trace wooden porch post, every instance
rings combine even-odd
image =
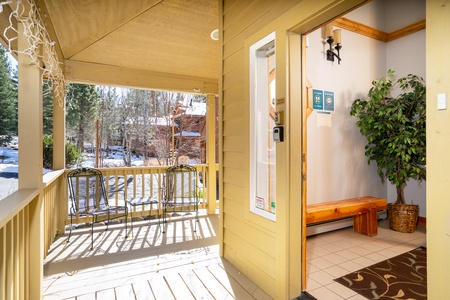
[[[217,198],[216,191],[216,150],[215,152],[216,144],[216,109],[215,105],[216,101],[216,96],[208,93],[207,98],[206,128],[207,135],[206,136],[206,162],[208,166],[208,173],[206,182],[208,183],[207,197],[208,201],[208,214],[216,214],[216,202]]]
[[[66,92],[64,82],[54,82],[53,85],[53,169],[58,170],[65,169],[65,94]],[[65,234],[65,220],[67,217],[68,205],[68,201],[61,201],[59,204],[59,213],[57,226],[58,230],[58,234]],[[60,181],[61,183],[58,191],[60,199],[67,199],[67,192],[65,188],[64,176]]]
[[[53,170],[65,169],[65,87],[63,82],[55,82],[53,88]],[[57,93],[54,91],[56,90],[60,91]]]
[[[32,61],[28,55],[20,53],[29,47],[27,39],[24,35],[24,28],[21,22],[17,22],[18,34],[18,80],[19,84],[18,89],[18,125],[19,147],[19,178],[18,185],[19,189],[37,188],[42,192],[30,203],[29,220],[30,236],[28,252],[29,261],[30,299],[42,299],[43,264],[43,236],[43,215],[42,186],[43,178],[42,174],[43,166],[43,136],[42,132],[43,128],[42,90],[41,71]]]

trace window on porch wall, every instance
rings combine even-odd
[[[275,107],[276,103],[275,82],[276,69],[275,64],[275,33],[272,33],[250,47],[250,175],[250,211],[275,222],[276,202],[275,198],[276,192],[276,151],[275,144],[272,138],[273,128],[275,125]]]

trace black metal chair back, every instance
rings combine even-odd
[[[125,231],[127,235],[127,216],[128,210],[126,205],[122,206],[109,206],[105,185],[105,180],[102,174],[99,170],[91,168],[80,168],[69,172],[67,176],[68,180],[69,195],[70,205],[69,212],[71,223],[69,236],[67,242],[69,242],[71,236],[73,224],[73,219],[85,217],[92,217],[91,228],[91,250],[93,247],[93,227],[94,223],[107,221],[107,226],[112,219],[121,218],[125,218]]]
[[[176,165],[168,168],[166,173],[165,190],[163,205],[163,222],[167,223],[167,214],[171,212],[195,211],[195,225],[194,230],[195,232],[198,220],[199,190],[196,168],[189,165],[182,165]]]

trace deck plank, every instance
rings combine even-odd
[[[119,286],[115,288],[116,298],[116,299],[120,299],[135,300],[135,297],[132,285],[130,284],[126,284],[128,285]]]
[[[209,291],[213,292],[214,298],[219,299],[235,299],[234,295],[230,294],[226,288],[205,268],[201,268],[203,269],[197,269],[193,270],[194,272],[199,278],[205,286]]]
[[[165,278],[165,279],[172,293],[175,297],[175,299],[180,300],[195,300],[191,292],[186,285],[178,273],[172,273],[163,277]]]
[[[217,216],[203,215],[200,219],[196,233],[192,232],[194,223],[191,217],[181,220],[171,220],[168,233],[163,234],[157,226],[149,226],[148,221],[133,223],[133,235],[123,240],[124,225],[111,225],[109,231],[104,232],[104,227],[95,228],[96,243],[93,250],[89,252],[90,232],[88,228],[74,230],[69,244],[64,243],[68,235],[57,236],[44,262],[43,300],[78,299],[112,300],[132,299],[175,299],[174,294],[179,300],[188,298],[197,299],[232,299],[231,295],[222,285],[235,287],[236,281],[252,296],[263,292],[243,275],[234,275],[239,272],[231,267],[223,269],[231,276],[223,275],[219,276],[223,281],[232,280],[227,283],[219,283],[207,268],[209,266],[222,266],[227,261],[219,256],[219,239],[217,235],[219,223]],[[246,296],[240,299],[253,299]],[[270,299],[254,297],[258,299]],[[235,288],[234,293],[238,295]]]
[[[95,298],[90,298],[93,299],[99,300],[102,299],[116,299],[115,294],[115,293],[114,289],[109,289],[105,290],[99,291],[95,293]]]
[[[251,295],[256,299],[261,300],[272,300],[272,298],[266,293],[262,290],[253,282],[249,279],[237,269],[230,263],[226,260],[222,260],[222,265],[223,267],[229,275],[235,280]]]
[[[214,299],[214,298],[211,294],[206,288],[194,272],[192,270],[188,272],[183,272],[179,273],[180,276],[184,282],[189,288],[189,289],[196,299]]]
[[[148,281],[146,280],[142,280],[136,282],[132,284],[135,295],[136,300],[154,300],[155,298],[153,294]]]
[[[232,277],[226,272],[224,268],[219,265],[212,265],[207,267],[208,271],[222,284],[227,291],[237,299],[256,299]]]
[[[149,281],[152,290],[154,295],[155,295],[155,299],[160,300],[166,300],[175,299],[169,287],[163,277],[155,277]]]
[[[76,297],[77,300],[96,300],[96,296],[95,293],[89,293],[91,294],[87,294],[81,295]],[[114,299],[116,298],[111,298]],[[104,299],[106,299],[105,297]]]

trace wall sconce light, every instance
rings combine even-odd
[[[329,48],[326,53],[328,62],[329,61],[334,61],[335,56],[338,60],[339,65],[341,60],[340,55],[340,49],[342,48],[341,41],[341,30],[337,29],[333,31],[333,27],[332,23],[330,23],[326,25],[326,41],[329,45]],[[335,53],[333,49],[333,44],[335,44],[334,48],[336,51]]]

